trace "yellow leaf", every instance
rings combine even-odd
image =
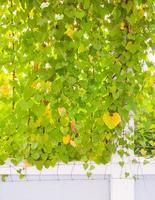
[[[64,116],[66,112],[66,109],[63,107],[59,107],[58,110],[58,112],[60,116]]]
[[[70,145],[74,147],[76,147],[76,145],[75,141],[71,140],[70,141]]]
[[[72,25],[68,25],[67,29],[65,33],[68,37],[72,38],[75,31],[74,26]]]
[[[2,85],[0,88],[0,93],[5,96],[9,96],[11,91],[9,86],[7,85]]]
[[[41,88],[43,84],[41,81],[34,81],[31,86],[32,88],[37,89],[41,89]]]
[[[63,143],[65,144],[69,144],[71,140],[71,136],[69,135],[67,135],[63,137]]]
[[[24,168],[30,167],[32,165],[27,161],[29,160],[24,160],[23,164],[24,162]]]
[[[29,14],[29,18],[32,19],[34,18],[34,8],[30,10]]]
[[[39,64],[38,63],[34,63],[33,66],[32,66],[34,71],[37,72],[40,68]]]
[[[121,118],[119,114],[120,113],[114,112],[115,113],[107,112],[103,114],[103,120],[106,125],[109,129],[113,129],[117,126],[119,126],[117,125],[121,122]]]
[[[125,28],[125,24],[126,23],[122,22],[120,24],[120,30],[124,30]]]
[[[147,152],[145,149],[141,149],[140,151],[142,156],[146,156]]]
[[[51,112],[50,103],[46,106],[44,114],[50,119],[51,117]]]

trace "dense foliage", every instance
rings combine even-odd
[[[155,135],[153,131],[155,127],[155,85],[154,67],[148,56],[153,51],[155,39],[155,5],[154,0],[46,0],[0,0],[0,118],[0,163],[3,164],[9,157],[15,165],[24,159],[39,169],[43,167],[54,166],[57,161],[68,162],[74,160],[92,160],[98,163],[106,163],[110,161],[111,155],[117,152],[122,156],[127,155],[130,149],[134,149],[136,143],[136,153],[145,156],[155,154],[155,150],[150,149],[155,147]],[[131,131],[123,131],[129,120],[129,111],[134,112],[135,122],[135,135]]]

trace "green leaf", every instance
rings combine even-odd
[[[8,176],[8,174],[4,174],[0,176],[2,177],[1,178],[2,182],[6,182],[6,180]]]
[[[91,172],[87,172],[87,176],[89,179],[92,175],[92,173]]]

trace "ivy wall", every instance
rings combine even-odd
[[[120,156],[127,155],[130,150],[135,150],[136,155],[151,156],[155,154],[155,86],[154,64],[149,59],[149,53],[153,53],[155,40],[155,0],[51,0],[47,1],[39,0],[0,0],[0,7],[0,165],[10,158],[14,164],[24,161],[26,165],[35,165],[38,169],[55,165],[58,160],[66,163],[73,160],[82,161],[92,160],[98,163],[108,163],[111,159],[112,154],[118,152]],[[133,130],[123,131],[129,120],[129,111],[134,112],[135,130],[133,135]]]

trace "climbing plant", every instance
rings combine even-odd
[[[0,0],[0,11],[0,164],[4,164],[7,159],[11,159],[12,163],[17,164],[23,160],[28,165],[34,165],[38,168],[53,166],[59,161],[68,162],[73,160],[82,161],[92,160],[98,163],[109,163],[112,155],[117,152],[121,156],[128,155],[130,150],[135,150],[136,154],[144,156],[154,155],[155,137],[154,131],[155,125],[155,87],[154,64],[149,59],[149,54],[154,52],[155,32],[155,4],[153,0],[24,0]],[[135,133],[131,130],[124,129],[129,120],[129,114],[132,110],[135,120]]]

